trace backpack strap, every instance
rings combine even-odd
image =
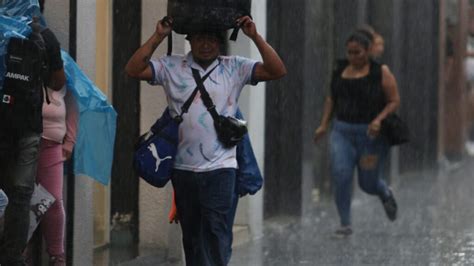
[[[186,101],[181,108],[181,114],[175,118],[179,120],[177,121],[182,121],[182,116],[186,113],[187,113],[196,95],[199,90],[199,82],[197,81],[196,80],[197,85],[196,87],[190,96]],[[217,65],[207,73],[206,74],[206,75],[201,78],[198,71],[199,78],[200,83],[203,84],[204,82],[210,75],[220,64],[220,58],[219,60],[219,64]],[[194,70],[193,67],[192,70]],[[194,77],[194,72],[193,75]]]
[[[49,77],[46,76],[49,74],[49,58],[46,53],[47,53],[46,48],[46,43],[42,35],[43,32],[49,28],[42,26],[39,22],[34,20],[34,21],[29,24],[33,32],[33,33],[37,35],[36,38],[40,39],[43,45],[44,50],[41,56],[41,59],[43,63],[42,71],[41,75],[42,81],[41,80],[42,85],[42,89],[44,93],[46,103],[49,105],[51,103],[48,92],[47,88],[47,84],[46,84]]]
[[[43,85],[43,88],[45,96],[46,103],[49,105],[51,103],[48,92],[47,87]]]
[[[172,33],[171,31],[167,38],[168,44],[167,56],[171,56],[173,48],[173,40]]]
[[[211,115],[214,121],[219,121],[219,115],[217,112],[216,107],[213,102],[209,94],[205,88],[205,87],[201,78],[198,70],[193,68],[192,67],[193,76],[197,84],[197,87],[201,93],[201,97],[203,101],[204,104]]]
[[[373,60],[370,60],[371,65],[370,74],[371,75],[372,75],[374,81],[380,84],[382,83],[383,74],[382,69],[382,64],[379,63]]]
[[[171,31],[168,36],[167,39],[168,48],[167,52],[167,56],[171,56],[173,48],[173,42],[172,31]],[[166,16],[162,18],[162,23],[167,24],[172,26],[171,18],[168,16]]]
[[[335,65],[333,71],[333,78],[337,77],[337,76],[342,74],[342,73],[349,64],[349,61],[346,59],[336,60]]]
[[[232,41],[236,41],[237,37],[238,37],[238,33],[240,29],[240,27],[236,27],[238,26],[234,27],[231,35],[229,39]]]
[[[239,26],[235,26],[233,29],[232,33],[229,39],[232,41],[236,41],[238,36],[239,31],[241,27]],[[248,16],[252,19],[254,18],[249,14],[246,15]]]
[[[346,59],[343,59],[335,61],[331,77],[330,84],[330,93],[332,96],[334,81],[335,83],[336,78],[340,76],[344,70],[349,64],[349,61]],[[334,101],[337,99],[333,99]]]

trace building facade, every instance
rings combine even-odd
[[[252,14],[259,31],[281,55],[288,69],[288,76],[280,80],[244,89],[239,103],[248,122],[254,149],[265,179],[264,189],[255,195],[240,199],[234,231],[236,244],[261,237],[265,219],[284,217],[300,217],[322,196],[329,194],[331,186],[328,172],[327,143],[312,145],[312,134],[319,122],[334,60],[344,56],[344,39],[359,25],[370,24],[385,37],[386,50],[383,61],[389,65],[398,80],[402,103],[399,114],[408,122],[412,136],[411,142],[392,152],[390,163],[390,181],[396,184],[398,175],[434,167],[454,138],[443,138],[453,132],[461,144],[465,137],[464,119],[452,123],[454,117],[463,117],[464,95],[461,76],[453,86],[444,83],[446,56],[444,40],[449,32],[445,26],[446,19],[454,13],[459,20],[453,32],[458,38],[457,46],[462,48],[466,27],[468,0],[431,0],[421,1],[399,0],[259,0],[252,2]],[[161,88],[128,78],[124,71],[125,64],[136,49],[152,34],[159,19],[166,15],[167,0],[143,0],[139,1],[113,0],[86,1],[78,0],[47,0],[45,15],[48,25],[57,35],[63,49],[69,51],[84,71],[106,94],[118,113],[117,133],[114,164],[110,185],[105,187],[96,183],[87,177],[68,177],[66,187],[68,254],[74,265],[103,265],[149,255],[161,256],[165,260],[182,260],[180,227],[169,223],[167,216],[171,203],[171,184],[162,189],[155,188],[138,179],[131,166],[131,157],[136,139],[150,127],[166,106],[165,96]],[[259,59],[258,49],[242,33],[236,43],[229,43],[228,53]],[[173,45],[175,53],[186,53],[190,48],[182,36],[174,34]],[[164,55],[167,47],[164,42],[154,56]],[[459,50],[456,54],[459,70],[463,54]],[[454,87],[454,94],[446,95],[447,87]],[[449,7],[450,3],[456,5],[455,12]]]

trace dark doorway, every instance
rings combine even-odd
[[[266,91],[265,146],[265,177],[264,214],[265,218],[284,215],[299,215],[301,211],[301,187],[302,177],[301,173],[302,151],[302,104],[304,73],[301,61],[304,56],[304,49],[295,49],[296,45],[304,42],[304,36],[294,31],[294,25],[304,25],[304,16],[294,16],[291,10],[304,10],[304,0],[291,1],[275,0],[268,2],[268,24],[267,38],[269,42],[280,54],[288,69],[292,69],[292,74],[278,81],[268,82]],[[286,23],[288,17],[293,19],[292,23]]]
[[[113,92],[113,104],[118,113],[117,130],[111,186],[111,225],[111,260],[119,259],[124,256],[129,258],[137,256],[138,232],[138,178],[133,171],[132,164],[132,158],[135,142],[139,135],[139,81],[129,78],[125,73],[124,68],[128,60],[141,44],[141,1],[115,0],[113,4],[113,72],[112,76]]]

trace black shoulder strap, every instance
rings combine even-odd
[[[173,37],[172,30],[167,37],[168,45],[167,56],[171,56],[173,48]],[[162,20],[162,24],[163,23],[167,24],[172,25],[171,18],[169,16],[165,16]]]
[[[47,27],[42,26],[39,22],[35,21],[34,21],[29,24],[29,25],[32,29],[33,33],[36,34],[35,38],[37,38],[36,42],[37,44],[42,46],[41,56],[42,64],[41,79],[41,84],[43,92],[45,96],[46,103],[49,105],[51,103],[48,92],[46,83],[48,78],[45,76],[50,74],[49,71],[49,57],[47,56],[46,47],[46,43],[42,35],[42,33],[48,29]],[[37,43],[39,40],[40,44]]]
[[[196,69],[192,68],[193,78],[194,76],[195,81],[197,84],[197,88],[201,93],[201,97],[203,101],[204,104],[214,120],[214,121],[218,121],[219,117],[219,115],[216,110],[216,107],[213,102],[209,94],[205,88],[203,81],[200,76],[199,71]]]
[[[340,59],[342,60],[338,60],[335,62],[334,73],[338,75],[342,74],[342,73],[347,66],[349,65],[349,61],[346,59]]]
[[[173,48],[173,40],[172,33],[171,31],[167,38],[168,44],[167,56],[171,56]]]
[[[229,39],[232,41],[236,41],[237,37],[238,37],[238,33],[240,29],[241,28],[237,26],[235,27],[234,27],[231,35]]]
[[[220,63],[217,65],[207,73],[206,74],[206,75],[201,78],[199,74],[199,71],[195,70],[197,71],[198,78],[199,76],[198,81],[196,81],[197,86],[196,87],[190,96],[186,101],[181,108],[181,112],[180,116],[181,118],[184,113],[187,113],[197,93],[200,89],[199,88],[199,84],[203,84],[204,82],[217,67]],[[195,69],[191,68],[193,72],[193,76],[196,80],[195,74],[194,73]]]
[[[232,41],[236,41],[237,37],[238,37],[238,33],[240,29],[240,26],[235,26],[233,29],[233,30],[229,39]],[[248,13],[246,14],[244,14],[250,17],[252,19],[254,18]],[[240,7],[241,9],[243,8],[241,7]],[[246,9],[245,7],[244,9]]]
[[[374,81],[380,84],[381,84],[382,80],[382,75],[383,77],[382,70],[382,64],[379,63],[373,60],[371,60],[371,71],[370,75],[373,77]]]
[[[345,68],[349,65],[349,63],[347,59],[342,59],[340,60],[336,60],[334,63],[333,69],[331,74],[330,85],[330,90],[332,94],[334,83],[335,85],[336,78],[340,77]],[[334,98],[333,100],[335,101],[336,99]]]

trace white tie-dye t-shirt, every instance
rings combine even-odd
[[[153,79],[150,84],[163,86],[167,97],[167,101],[173,117],[181,113],[181,107],[190,96],[196,87],[191,68],[199,70],[201,77],[218,65],[206,80],[204,84],[214,103],[219,114],[226,116],[234,116],[238,107],[238,101],[242,88],[247,84],[256,84],[253,80],[253,74],[257,61],[237,56],[222,56],[205,70],[193,61],[191,53],[185,56],[166,56],[150,62],[153,70]],[[237,168],[236,153],[236,148],[225,149],[218,140],[211,116],[204,105],[198,92],[187,113],[183,115],[183,120],[179,129],[179,143],[175,163],[176,169],[198,172],[203,172],[223,168]]]

